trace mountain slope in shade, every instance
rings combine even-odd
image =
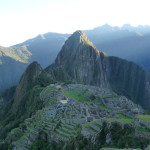
[[[79,83],[88,84],[93,84],[105,86],[107,87],[105,75],[105,70],[103,65],[102,58],[104,57],[105,53],[101,52],[99,52],[93,44],[93,43],[90,42],[85,34],[81,31],[76,31],[72,36],[68,38],[57,57],[55,61],[55,65],[53,67],[54,69],[58,67],[59,68],[60,68],[65,72],[67,73],[70,78],[70,80],[74,80]]]
[[[0,91],[3,91],[8,88],[17,84],[22,74],[25,70],[29,63],[34,62],[32,61],[37,61],[42,65],[40,66],[45,67],[54,62],[55,59],[58,52],[64,43],[67,38],[68,35],[67,34],[47,33],[48,34],[40,35],[32,39],[26,41],[20,44],[12,46],[13,47],[0,47]]]
[[[9,57],[5,56],[4,56],[1,58],[2,64],[0,64],[0,91],[3,91],[4,89],[8,89],[7,88],[17,84],[18,82],[18,80],[27,66],[27,64],[25,63],[20,62],[13,59]]]
[[[52,68],[45,70],[53,74],[53,78],[57,80],[75,81],[80,83],[93,85],[100,86],[111,86],[117,93],[122,93],[135,101],[137,101],[147,108],[149,107],[149,103],[147,106],[147,99],[149,99],[149,89],[148,91],[149,83],[149,75],[146,74],[144,70],[133,63],[128,63],[127,61],[114,57],[106,57],[104,52],[99,52],[93,44],[89,41],[84,33],[80,31],[77,31],[66,41],[61,51],[58,55],[54,64],[47,68]],[[3,75],[5,72],[4,70],[0,81],[7,84],[0,84],[3,85],[14,85],[18,80],[13,80],[11,76],[7,72],[8,77]],[[24,64],[20,67],[15,67],[18,71],[10,71],[13,70],[13,65],[10,69],[10,65],[8,65],[8,70],[14,74],[15,72],[14,78],[19,78],[23,69]],[[40,36],[34,41],[37,41],[46,38]],[[10,80],[8,80],[9,76],[10,76]],[[141,102],[141,98],[142,100],[144,102]],[[28,40],[28,44],[30,44]],[[131,74],[127,73],[131,72]],[[7,82],[3,81],[7,80]],[[20,71],[20,74],[18,72]],[[118,78],[115,77],[118,76]]]
[[[103,50],[105,52],[110,56],[115,56],[132,61],[140,65],[144,68],[150,73],[150,59],[149,57],[150,53],[149,49],[150,45],[149,46],[150,40],[150,26],[143,26],[133,27],[129,25],[125,25],[122,27],[113,27],[107,24],[100,27],[98,27],[92,30],[86,30],[85,32],[89,38],[99,50]],[[24,67],[20,67],[20,71],[15,73],[9,73],[9,71],[5,73],[0,70],[2,76],[9,76],[10,80],[2,79],[5,81],[0,83],[0,90],[3,90],[9,87],[17,84],[21,75],[25,70],[26,66],[33,61],[38,61],[42,67],[46,67],[50,64],[54,62],[55,59],[61,48],[70,34],[65,34],[53,33],[49,32],[51,33],[41,34],[34,38],[8,48],[0,47],[0,66],[5,66],[3,61],[3,57],[7,56],[9,57],[8,64],[11,58],[11,62],[18,62],[19,66],[15,65],[16,64],[12,65],[14,70],[20,66],[20,62]]]
[[[150,26],[143,26],[133,27],[129,25],[125,25],[122,27],[114,27],[107,25],[103,25],[105,26],[98,27],[92,30],[89,30],[85,31],[90,40],[94,43],[99,50],[101,49],[106,52],[109,56],[115,56],[132,61],[140,65],[144,68],[149,72],[150,72],[150,57],[149,59],[150,51]]]
[[[46,69],[49,73],[53,73],[55,79],[63,81],[70,80],[79,83],[98,86],[101,87],[111,87],[114,91],[118,93],[126,96],[131,99],[135,102],[141,104],[145,108],[150,109],[150,75],[146,73],[143,68],[133,63],[116,57],[112,57],[106,56],[103,52],[99,52],[95,47],[87,38],[85,34],[81,31],[77,31],[67,40],[61,50],[56,59],[55,63]]]
[[[20,80],[18,87],[17,85],[16,93],[14,99],[18,99],[24,95],[25,92],[29,90],[32,84],[36,78],[37,76],[41,74],[42,70],[41,66],[36,62],[33,62],[33,63],[29,65],[29,66],[22,76]]]
[[[82,31],[76,31],[65,43],[57,57],[55,63],[44,69],[36,62],[32,63],[26,70],[21,79],[16,89],[14,96],[12,97],[13,90],[12,92],[8,91],[9,94],[2,95],[0,99],[7,98],[12,98],[12,100],[8,100],[8,104],[0,112],[0,139],[4,138],[5,139],[0,141],[0,148],[4,150],[9,149],[17,150],[24,149],[61,149],[91,149],[98,150],[103,147],[132,148],[138,147],[142,149],[148,147],[150,136],[149,129],[150,131],[149,123],[150,115],[145,115],[143,109],[135,103],[141,104],[145,108],[150,109],[149,92],[149,86],[148,84],[150,77],[142,68],[135,64],[119,58],[106,56],[104,52],[99,52]],[[138,81],[136,80],[141,78],[144,78],[142,80]],[[68,81],[72,82],[74,84],[68,84]],[[133,98],[131,100],[125,96]]]
[[[109,83],[114,91],[119,94],[124,95],[129,98],[136,103],[140,104],[142,106],[146,109],[150,110],[150,76],[143,68],[132,62],[129,62],[120,58],[114,57],[108,57],[106,58],[107,74],[107,78],[109,82]]]

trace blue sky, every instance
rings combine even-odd
[[[71,33],[77,30],[82,29],[80,30],[90,29],[107,23],[113,26],[117,25],[120,26],[124,24],[130,23],[130,24],[135,26],[139,24],[145,25],[150,24],[149,16],[150,12],[149,5],[150,7],[150,0],[0,0],[0,17],[1,21],[0,26],[0,45],[4,46],[8,46],[22,42],[39,34],[50,32]]]

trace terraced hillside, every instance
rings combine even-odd
[[[79,150],[83,145],[85,150],[91,147],[91,149],[98,149],[104,146],[114,147],[138,148],[136,147],[142,148],[149,144],[150,136],[150,130],[149,126],[146,126],[145,123],[140,121],[140,119],[146,118],[150,118],[148,115],[145,116],[142,108],[126,98],[127,97],[120,96],[110,90],[93,86],[90,86],[78,84],[70,84],[66,85],[62,84],[51,84],[43,89],[40,94],[40,98],[44,105],[42,109],[37,111],[36,114],[27,119],[16,128],[10,132],[5,140],[1,141],[1,145],[7,143],[10,149],[17,150],[25,150],[36,149],[36,144],[40,140],[45,142],[50,149],[59,149],[59,145],[60,146],[67,150],[71,148]],[[121,143],[117,145],[113,145],[117,139]],[[138,146],[136,143],[135,145],[135,140],[139,140]],[[117,135],[114,131],[121,133]],[[149,119],[146,119],[146,121],[150,122]],[[124,136],[120,135],[123,134]]]

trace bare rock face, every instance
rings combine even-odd
[[[98,51],[94,45],[90,42],[85,34],[81,31],[76,31],[73,35],[68,38],[58,55],[56,59],[54,64],[47,68],[46,71],[53,74],[53,75],[57,81],[68,81],[68,80],[83,84],[92,85],[103,87],[110,88],[119,94],[124,95],[131,99],[136,103],[141,104],[145,109],[150,109],[150,75],[145,72],[143,68],[135,64],[135,63],[124,60],[117,57],[108,57],[105,53]]]
[[[67,74],[70,78],[70,80],[72,80],[78,83],[93,85],[101,86],[104,87],[108,87],[109,85],[107,81],[106,74],[106,68],[104,62],[103,64],[103,59],[105,56],[106,55],[102,52],[99,52],[93,44],[93,43],[89,41],[86,35],[81,31],[76,31],[65,43],[57,57],[55,63],[55,67],[53,68],[62,68]]]
[[[109,57],[105,58],[106,62],[105,61],[107,68],[107,78],[112,89],[116,92],[122,95],[124,95],[131,99],[136,103],[137,103],[143,106],[144,108],[149,109],[150,109],[150,76],[143,68],[132,62],[127,61],[117,57]]]

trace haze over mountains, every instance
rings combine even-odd
[[[17,84],[22,74],[25,70],[25,69],[29,64],[30,63],[34,61],[37,61],[42,65],[40,66],[45,67],[52,63],[55,59],[61,47],[64,43],[67,37],[66,34],[48,33],[49,34],[41,35],[40,35],[33,39],[27,40],[26,42],[10,47],[11,48],[0,47],[0,72],[1,72],[0,77],[0,91]]]
[[[142,66],[149,72],[150,70],[149,64],[150,60],[150,58],[148,57],[150,53],[149,47],[150,47],[149,43],[150,39],[150,27],[148,26],[143,26],[133,27],[129,25],[125,25],[122,27],[121,28],[117,27],[112,27],[108,25],[105,25],[101,27],[98,27],[90,31],[86,31],[86,33],[90,40],[95,44],[98,49],[102,49],[105,52],[110,56],[115,56],[123,58],[136,63]]]
[[[103,52],[98,51],[97,49],[91,41],[89,41],[85,33],[81,31],[75,31],[66,41],[61,50],[56,57],[55,62],[44,69],[36,62],[31,63],[23,74],[17,87],[5,92],[1,97],[0,106],[0,147],[4,150],[18,150],[22,149],[28,150],[32,150],[40,148],[45,149],[61,149],[71,150],[74,149],[83,149],[87,150],[89,149],[98,150],[103,147],[124,148],[139,148],[143,149],[148,146],[150,137],[150,128],[149,123],[150,115],[144,113],[144,109],[150,110],[150,76],[143,68],[132,62],[113,56],[108,56]]]
[[[0,47],[0,73],[1,71],[0,78],[0,89],[1,91],[9,87],[17,84],[21,75],[29,63],[33,61],[38,61],[42,67],[46,67],[54,61],[56,57],[62,46],[70,34],[49,33],[45,33],[47,34],[40,35],[32,39],[30,39],[22,43],[16,45],[9,48]],[[100,27],[98,27],[92,30],[86,30],[85,32],[90,40],[96,45],[97,49],[101,50],[107,53],[107,55],[120,57],[128,60],[133,61],[138,64],[145,68],[150,73],[150,60],[149,56],[150,50],[149,52],[150,42],[150,26],[143,26],[133,27],[129,25],[125,25],[122,27],[112,27],[106,24]]]

